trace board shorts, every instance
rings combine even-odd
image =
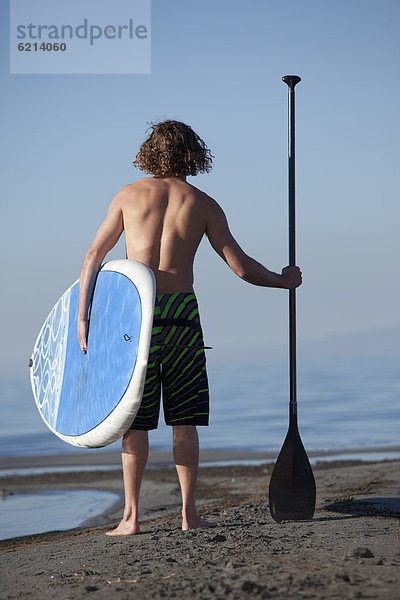
[[[196,297],[194,293],[173,293],[156,295],[151,344],[142,401],[138,412],[130,428],[137,430],[151,430],[157,428],[162,393],[165,424],[170,425],[208,425],[209,415],[209,394],[204,343]]]

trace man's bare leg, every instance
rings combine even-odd
[[[140,487],[144,470],[147,462],[149,446],[148,439],[148,431],[129,430],[124,436],[122,443],[122,455],[123,475],[125,495],[125,506],[123,518],[117,528],[106,533],[111,536],[136,534],[140,532],[139,523],[138,507]]]
[[[197,512],[195,496],[198,470],[199,454],[199,444],[197,431],[195,426],[182,426],[173,426],[173,446],[174,458],[181,488],[182,498],[182,529],[185,530],[193,528],[208,527],[213,527],[216,525],[199,517]]]

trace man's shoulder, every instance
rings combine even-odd
[[[153,178],[144,178],[128,184],[121,188],[120,193],[125,194],[134,194],[141,191],[145,189],[153,186],[154,182]]]
[[[187,185],[190,189],[195,197],[200,201],[206,206],[210,206],[210,207],[217,204],[216,202],[212,197],[202,190],[193,185],[189,183],[187,183]]]
[[[150,191],[151,187],[150,178],[144,178],[137,181],[126,185],[119,190],[114,199],[114,201],[122,204],[126,201],[132,201],[135,197],[137,198],[142,197],[145,193]]]

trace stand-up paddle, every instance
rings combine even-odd
[[[313,473],[299,434],[297,421],[296,366],[296,292],[293,288],[289,293],[289,344],[290,366],[290,397],[289,428],[283,445],[277,460],[271,477],[269,489],[269,505],[271,514],[274,520],[278,522],[285,520],[305,520],[312,519],[315,509],[316,489]],[[288,117],[289,195],[289,266],[295,266],[295,98],[295,85],[302,79],[297,76],[292,75],[281,78],[288,86]]]

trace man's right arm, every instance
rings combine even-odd
[[[92,296],[98,271],[104,258],[117,242],[123,230],[123,220],[121,208],[121,198],[124,194],[122,189],[113,200],[110,207],[106,218],[99,229],[85,256],[79,279],[79,297],[77,321],[77,330],[78,340],[82,351],[86,353],[87,349],[88,311]]]
[[[258,286],[291,289],[298,287],[302,282],[302,276],[299,267],[285,267],[280,274],[271,271],[245,253],[236,241],[230,231],[226,217],[222,209],[215,201],[210,198],[207,217],[206,233],[213,248],[227,264],[235,274],[245,281]]]

